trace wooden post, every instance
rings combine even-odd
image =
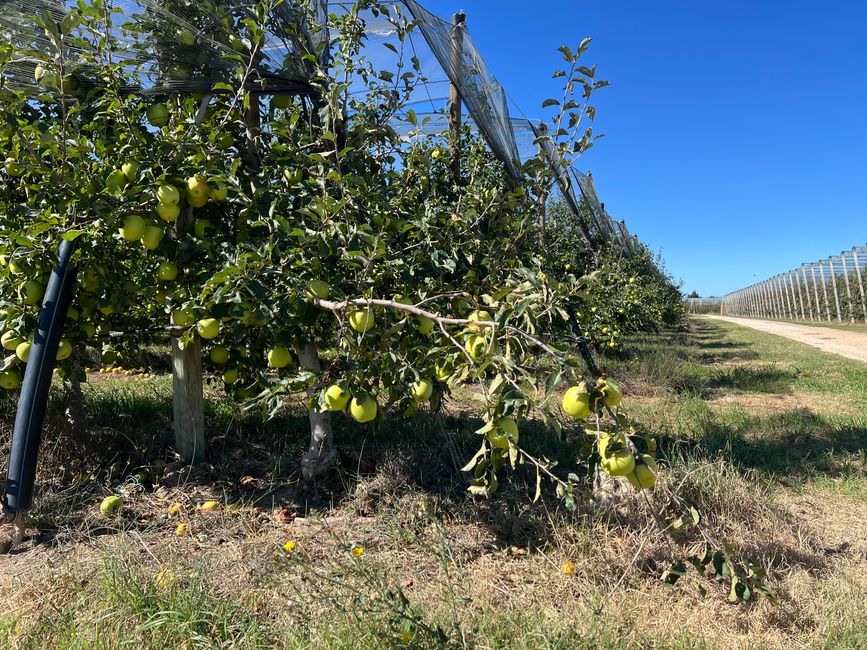
[[[196,336],[184,349],[180,349],[180,341],[174,337],[172,341],[173,404],[173,424],[176,449],[184,461],[193,464],[203,462],[205,457],[203,383],[200,339]],[[192,222],[192,207],[183,210],[176,223],[176,229],[179,239],[188,230]]]
[[[848,307],[850,322],[855,323],[854,309],[850,281],[845,256],[845,252],[841,252],[841,258],[843,275],[846,287],[848,300]]]
[[[836,307],[837,321],[842,324],[842,318],[836,274],[834,267],[834,263],[833,256],[829,256],[829,261],[831,272],[831,278]]]
[[[865,291],[857,249],[853,247],[852,252],[861,300],[862,313],[866,324],[867,322],[867,300],[865,300]]]
[[[192,464],[203,462],[205,458],[203,395],[203,386],[200,339],[196,337],[182,349],[178,338],[172,339],[173,387],[173,408],[175,443],[178,452],[185,461]]]
[[[457,12],[452,16],[451,51],[451,66],[449,104],[449,126],[451,138],[451,171],[455,184],[459,183],[461,162],[461,145],[460,141],[462,118],[462,99],[459,88],[454,81],[460,79],[463,73],[463,37],[466,15],[462,12]]]
[[[822,285],[824,301],[825,306],[827,315],[827,321],[830,322],[832,321],[831,309],[827,289],[827,281],[825,277],[824,267],[822,262],[820,260],[819,264],[819,268],[820,276],[822,281]]]

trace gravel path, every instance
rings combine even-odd
[[[867,363],[867,333],[847,331],[830,328],[748,318],[738,318],[718,316],[710,316],[710,318],[727,321],[801,342],[834,354]]]

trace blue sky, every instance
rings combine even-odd
[[[597,130],[606,134],[579,164],[579,169],[593,172],[598,192],[611,215],[627,224],[654,251],[661,250],[671,274],[702,295],[719,295],[867,240],[867,37],[867,1],[835,0],[825,3],[731,0],[693,0],[648,2],[551,0],[535,3],[487,0],[421,0],[424,7],[446,19],[458,8],[467,12],[467,24],[476,45],[512,99],[529,118],[545,118],[540,103],[558,90],[550,74],[562,62],[555,48],[564,43],[574,47],[586,35],[594,39],[586,61],[598,64],[599,76],[612,84],[598,94]]]

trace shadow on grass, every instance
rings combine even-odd
[[[794,410],[761,417],[747,416],[725,419],[709,411],[691,427],[695,432],[694,437],[687,441],[661,432],[657,433],[663,457],[678,457],[687,447],[692,457],[708,459],[723,457],[741,468],[753,470],[776,479],[798,482],[820,474],[830,477],[846,476],[856,473],[867,476],[867,465],[864,461],[864,454],[867,449],[867,427],[856,424],[841,425],[824,417],[802,410]]]
[[[704,383],[704,387],[711,389],[731,389],[739,391],[769,393],[777,394],[790,392],[797,376],[795,371],[778,368],[773,366],[753,367],[735,365],[711,369]]]

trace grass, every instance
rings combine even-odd
[[[533,505],[534,475],[524,467],[509,476],[494,500],[468,499],[455,464],[474,453],[476,423],[464,410],[471,389],[458,390],[443,416],[380,420],[370,428],[335,419],[343,470],[311,487],[297,480],[306,418],[294,407],[267,423],[210,389],[206,415],[211,466],[172,470],[152,487],[134,477],[159,459],[170,462],[170,380],[113,378],[90,382],[84,393],[90,420],[87,457],[75,463],[58,429],[46,431],[33,536],[19,553],[6,559],[0,587],[0,644],[24,648],[776,648],[862,648],[867,644],[867,619],[861,606],[867,594],[867,544],[859,533],[867,513],[867,367],[800,344],[723,322],[694,319],[678,330],[630,338],[619,353],[601,360],[625,388],[625,409],[640,431],[657,435],[666,466],[652,500],[625,491],[615,507],[568,512],[550,495]],[[674,556],[700,541],[684,532],[669,539],[659,533],[654,516],[670,493],[700,508],[706,533],[736,545],[735,555],[767,567],[780,605],[763,600],[733,606],[726,602],[727,587],[693,573],[669,589],[658,578]],[[521,435],[533,452],[555,460],[567,472],[582,434],[575,428],[558,437],[539,423],[525,423]],[[123,516],[106,522],[95,507],[108,492],[124,495]],[[209,498],[221,503],[209,514],[196,507]],[[176,501],[186,509],[170,518],[165,508]],[[566,560],[575,567],[570,576],[560,570]],[[180,521],[188,526],[185,536],[174,533]],[[289,539],[296,544],[292,552],[280,550]]]

